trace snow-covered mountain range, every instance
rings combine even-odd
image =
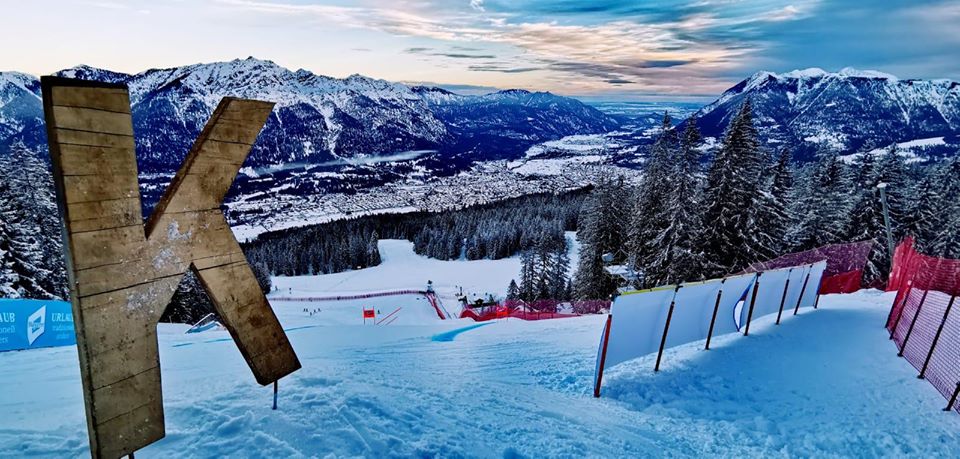
[[[342,159],[395,155],[400,152],[430,150],[448,157],[462,157],[472,160],[494,157],[519,157],[531,145],[569,135],[606,132],[618,126],[616,120],[578,101],[550,94],[513,90],[478,96],[457,95],[437,88],[410,86],[354,75],[340,80],[301,70],[291,71],[266,60],[248,59],[152,70],[130,75],[80,65],[57,73],[61,76],[124,83],[130,88],[134,129],[137,134],[138,158],[142,172],[165,172],[176,168],[205,122],[224,95],[272,101],[278,103],[246,165],[256,167],[292,163],[321,164]],[[18,141],[37,151],[45,149],[38,78],[18,73],[1,73],[0,78],[0,145]]]
[[[825,148],[847,153],[887,146],[893,143],[907,144],[919,142],[929,147],[925,156],[956,154],[960,140],[960,82],[949,80],[923,80],[901,79],[885,73],[848,68],[832,73],[816,68],[781,73],[758,72],[726,91],[715,101],[700,110],[698,124],[705,136],[719,138],[741,104],[748,99],[752,102],[760,135],[769,149],[792,148],[800,158],[808,158],[819,149]],[[937,141],[922,142],[923,139],[936,139],[945,138]]]

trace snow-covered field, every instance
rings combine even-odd
[[[280,382],[279,410],[271,411],[272,390],[258,385],[224,330],[184,335],[185,326],[163,324],[159,327],[167,437],[137,453],[137,457],[584,457],[800,456],[805,457],[960,457],[960,416],[941,411],[945,401],[897,354],[882,327],[892,296],[873,292],[823,297],[820,310],[803,312],[777,328],[768,317],[755,320],[750,337],[731,335],[715,338],[712,351],[702,351],[702,342],[667,351],[661,373],[653,374],[653,355],[620,365],[606,372],[602,399],[592,398],[592,381],[597,345],[604,315],[533,322],[510,319],[468,329],[469,320],[440,321],[420,296],[385,297],[376,307],[401,306],[405,319],[386,326],[362,325],[360,309],[371,304],[360,300],[321,303],[277,302],[273,304],[304,367]],[[0,354],[0,457],[73,457],[87,455],[86,427],[75,348],[55,348]],[[318,296],[419,287],[429,277],[443,294],[460,285],[475,292],[502,291],[519,267],[516,260],[440,262],[406,254],[399,241],[383,241],[385,260],[381,267],[335,275],[276,279],[279,290],[271,296]]]

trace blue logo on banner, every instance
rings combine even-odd
[[[45,347],[75,345],[76,341],[74,330],[72,309],[70,303],[61,301],[43,300],[0,299],[0,351],[19,350]]]

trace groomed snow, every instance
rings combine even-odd
[[[945,400],[900,359],[882,327],[892,295],[867,292],[822,298],[819,311],[807,310],[775,327],[770,316],[755,321],[749,338],[731,334],[715,339],[709,352],[696,343],[668,351],[659,374],[652,373],[653,356],[623,363],[605,374],[602,399],[592,398],[592,382],[597,345],[604,315],[525,323],[514,318],[458,333],[449,341],[434,341],[432,337],[466,327],[469,321],[412,320],[409,325],[363,326],[355,308],[355,321],[344,320],[357,305],[344,304],[339,314],[303,314],[303,304],[274,304],[304,367],[280,382],[279,410],[271,411],[271,388],[258,386],[225,331],[184,335],[185,326],[159,326],[167,438],[136,453],[138,457],[463,457],[525,457],[875,456],[960,457],[960,415],[941,412]],[[0,456],[87,456],[87,435],[75,348],[52,348],[0,354]],[[470,282],[480,290],[502,285],[487,272],[510,266],[467,261],[397,260],[388,256],[378,276],[366,278],[372,292],[402,286],[400,279],[429,277],[445,286]],[[306,278],[276,279],[297,295],[339,290],[333,276],[323,276],[311,285]],[[316,304],[320,308],[332,313],[338,305]],[[396,298],[416,306],[418,298]]]

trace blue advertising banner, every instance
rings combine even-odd
[[[57,346],[75,345],[76,341],[71,303],[62,301],[42,300],[0,299],[0,352],[5,351]]]

